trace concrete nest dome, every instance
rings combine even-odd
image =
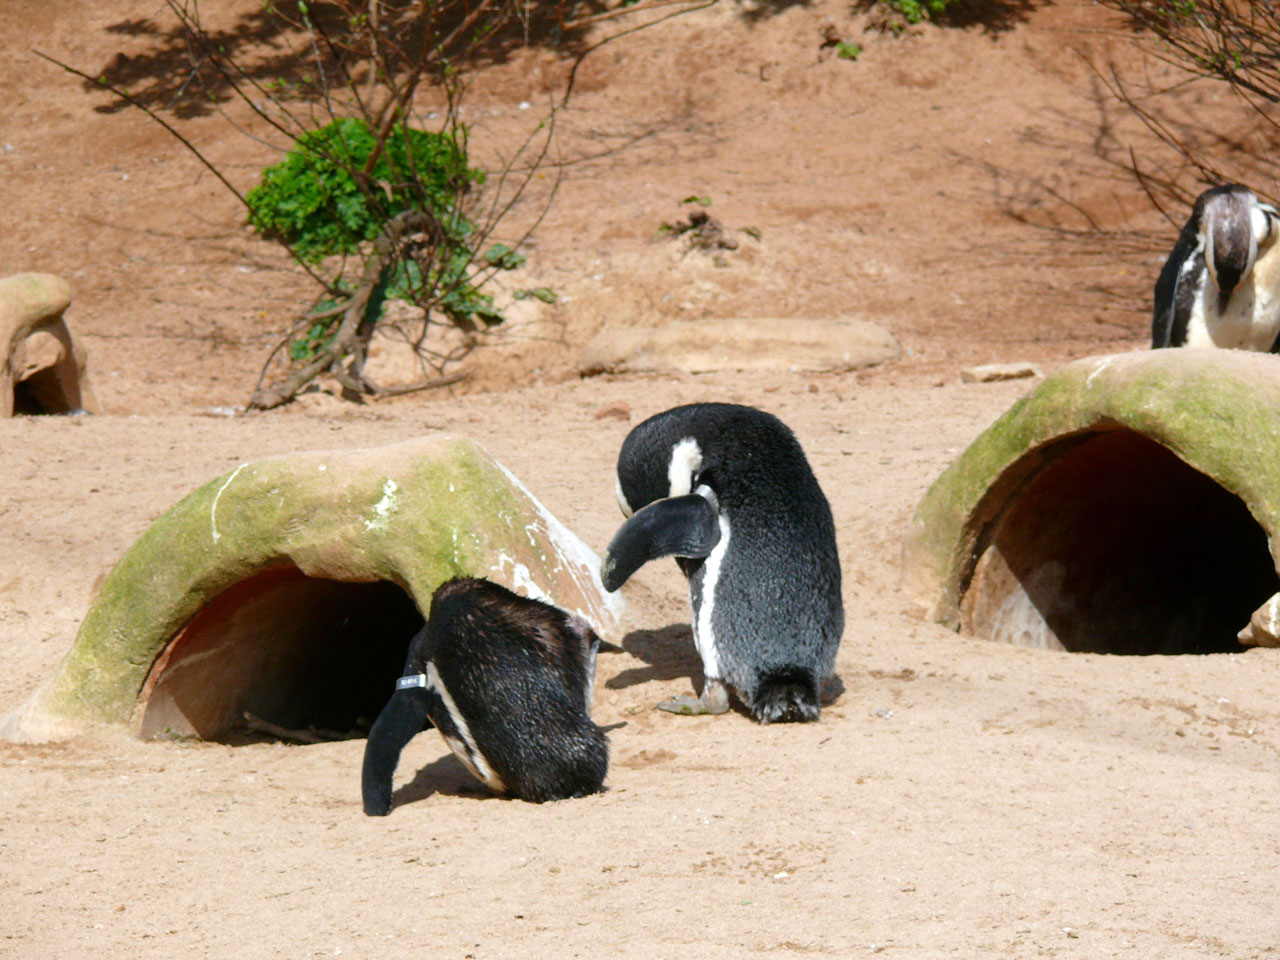
[[[65,280],[52,274],[24,273],[0,279],[0,416],[100,412],[88,379],[86,355],[72,336],[62,316],[71,302],[71,288]]]
[[[408,647],[439,584],[457,575],[483,576],[581,615],[604,637],[617,638],[620,600],[602,590],[596,555],[549,513],[511,473],[470,440],[441,437],[370,449],[294,454],[247,463],[197,489],[153,523],[110,572],[56,674],[25,705],[0,722],[0,733],[14,739],[42,739],[72,733],[90,721],[127,725],[143,737],[166,734],[226,740],[247,711],[276,726],[347,731],[375,718],[393,690]]]
[[[924,496],[912,521],[904,551],[904,583],[935,619],[974,637],[1060,650],[1125,654],[1217,652],[1241,649],[1236,636],[1259,607],[1280,590],[1276,550],[1280,516],[1280,356],[1221,350],[1172,349],[1084,359],[1068,365],[1019,401],[956,459]]]

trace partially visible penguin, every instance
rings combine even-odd
[[[608,765],[607,737],[589,716],[599,639],[586,622],[547,603],[522,597],[485,579],[458,578],[442,584],[433,595],[428,620],[410,643],[404,670],[395,691],[370,730],[364,754],[362,784],[364,811],[372,817],[390,813],[393,774],[404,746],[420,731],[434,725],[469,771],[495,791],[537,803],[600,792]]]
[[[1262,352],[1280,352],[1280,242],[1280,217],[1275,208],[1258,200],[1249,189],[1236,183],[1209,189],[1198,197],[1189,218],[1158,277],[1154,292],[1152,347],[1204,347],[1239,348]]]
[[[601,565],[605,589],[617,590],[645,561],[673,555],[689,581],[693,637],[707,679],[700,698],[679,697],[658,707],[679,713],[724,713],[732,691],[760,723],[816,720],[820,712],[820,689],[832,676],[844,625],[840,567],[831,510],[795,436],[777,417],[750,407],[716,403],[680,406],[651,417],[633,429],[623,443],[617,466],[617,497],[628,518],[612,539]]]

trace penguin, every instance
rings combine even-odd
[[[608,747],[605,735],[589,716],[600,639],[585,621],[539,600],[526,598],[485,579],[462,577],[445,582],[434,593],[427,622],[410,642],[402,678],[369,732],[363,760],[362,789],[364,812],[371,817],[390,813],[393,774],[404,746],[420,731],[434,726],[470,772],[497,793],[537,803],[600,792],[607,771]]]
[[[727,712],[733,694],[758,722],[813,721],[819,718],[821,687],[834,679],[834,664],[844,625],[840,569],[832,511],[792,431],[775,416],[751,407],[719,403],[700,403],[672,408],[637,425],[625,439],[618,457],[616,495],[626,520],[609,543],[601,566],[604,588],[616,592],[645,561],[672,555],[689,582],[693,639],[702,662],[706,683],[699,698],[684,696],[657,705],[662,710],[690,714]]]
[[[1280,352],[1280,243],[1280,215],[1274,207],[1260,201],[1249,189],[1236,183],[1208,189],[1197,198],[1190,216],[1155,284],[1152,335],[1152,349],[1178,346],[1239,348],[1262,352]]]

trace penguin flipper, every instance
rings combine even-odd
[[[1194,214],[1185,226],[1160,272],[1154,289],[1152,331],[1152,349],[1183,346],[1186,340],[1188,323],[1192,309],[1196,286],[1192,279],[1192,273],[1203,272],[1204,258],[1197,236],[1198,217]]]
[[[403,748],[419,732],[429,725],[428,716],[430,693],[420,688],[396,690],[378,717],[368,735],[363,761],[362,776],[362,795],[364,812],[370,816],[387,816],[391,810],[392,778]]]
[[[697,493],[654,501],[636,512],[621,526],[610,542],[601,565],[602,583],[610,593],[619,589],[639,567],[650,560],[668,556],[691,558],[705,558],[720,540],[719,513],[708,499]]]

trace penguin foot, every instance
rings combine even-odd
[[[822,707],[828,706],[835,702],[845,691],[845,685],[840,677],[833,674],[821,680],[819,691],[819,702]]]
[[[656,704],[657,709],[683,715],[716,715],[728,712],[730,706],[728,691],[724,684],[718,681],[708,680],[704,686],[701,696],[697,697],[687,696],[679,696],[667,701]]]

